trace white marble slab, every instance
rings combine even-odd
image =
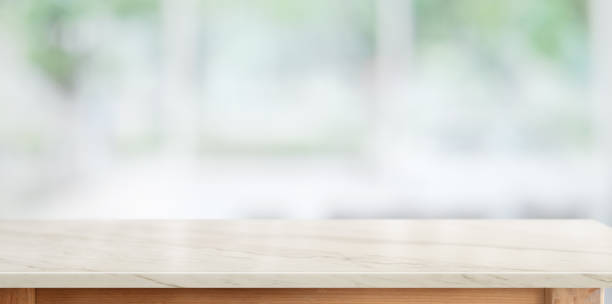
[[[340,221],[306,221],[241,220],[237,221],[0,221],[0,288],[23,287],[39,288],[44,287],[188,287],[197,288],[220,287],[312,287],[321,288],[344,287],[421,287],[426,288],[449,287],[612,287],[612,229],[600,223],[584,220],[514,220],[507,221],[469,220],[412,221],[398,220]]]

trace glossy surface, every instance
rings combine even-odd
[[[572,220],[527,220],[523,221],[447,220],[406,221],[402,220],[336,221],[310,221],[239,220],[225,221],[0,221],[0,287],[132,287],[136,288],[155,287],[307,287],[320,288],[343,287],[563,287],[612,287],[612,229],[594,221]]]

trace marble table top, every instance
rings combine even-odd
[[[313,221],[275,220],[228,220],[140,221],[0,221],[0,288],[121,287],[143,288],[160,287],[190,287],[194,288],[225,287],[258,288],[262,287],[331,288],[339,287],[406,288],[468,287],[473,288],[498,287],[612,287],[612,228],[590,220],[335,220]]]

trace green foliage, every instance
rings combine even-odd
[[[68,91],[72,90],[79,63],[79,56],[52,44],[44,44],[44,42],[39,45],[33,47],[30,51],[30,56],[33,63],[37,66],[42,69],[44,73],[64,89]]]
[[[155,16],[159,13],[160,7],[160,0],[110,0],[105,3],[117,16],[125,18],[138,17]]]
[[[571,61],[575,53],[569,45],[568,41],[582,43],[586,36],[586,1],[578,0],[545,0],[535,1],[523,0],[501,1],[479,0],[414,0],[417,29],[417,39],[425,44],[442,40],[457,40],[478,45],[497,45],[501,37],[513,37],[525,40],[530,48],[540,55],[553,60]]]
[[[467,53],[474,54],[495,65],[499,63],[503,48],[507,46],[503,40],[514,39],[522,40],[524,45],[538,55],[561,64],[578,75],[586,65],[586,0],[541,0],[537,1],[523,0],[413,0],[417,48],[422,51],[427,51],[428,46],[441,42],[450,42],[469,49]],[[78,73],[88,55],[71,46],[71,35],[78,25],[79,20],[98,14],[113,14],[119,19],[130,18],[157,18],[161,8],[160,0],[118,0],[96,1],[66,0],[27,0],[13,7],[22,7],[15,11],[22,16],[14,19],[21,21],[28,43],[29,53],[33,63],[58,85],[68,91],[73,87]],[[265,15],[289,26],[299,26],[304,23],[328,22],[327,13],[346,18],[363,35],[368,56],[373,56],[375,44],[375,20],[376,0],[352,0],[351,5],[323,0],[304,1],[300,0],[231,0],[223,1],[203,0],[201,4],[205,12],[225,8],[244,9]],[[4,7],[10,5],[1,1]]]
[[[79,55],[69,50],[66,45],[69,41],[70,37],[68,37],[66,32],[72,22],[73,22],[86,10],[82,1],[50,0],[37,0],[26,5],[25,12],[25,30],[29,44],[29,52],[32,62],[42,70],[47,76],[53,80],[60,86],[66,90],[70,90],[72,88],[79,62]]]
[[[78,26],[78,21],[97,14],[114,14],[120,18],[129,18],[155,15],[159,8],[159,0],[119,0],[97,1],[61,0],[31,0],[23,3],[21,9],[15,10],[22,14],[22,27],[28,42],[28,51],[32,63],[66,92],[70,93],[74,87],[74,83],[78,73],[88,55],[85,51],[74,47],[74,34]]]

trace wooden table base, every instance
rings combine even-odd
[[[225,288],[221,289],[0,289],[0,304],[142,304],[289,304],[343,304],[347,303],[364,304],[499,304],[603,304],[603,289],[444,289],[269,289],[241,289]]]

